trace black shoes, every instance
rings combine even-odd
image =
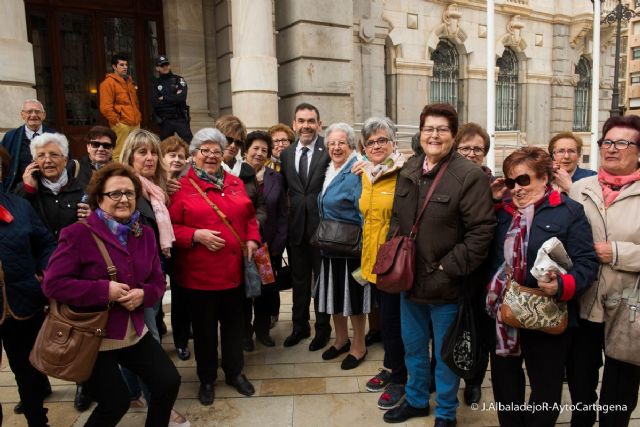
[[[189,359],[191,355],[188,347],[182,347],[184,348],[178,347],[176,348],[177,354],[179,359],[185,361]]]
[[[368,352],[366,350],[364,354],[361,358],[358,359],[350,353],[342,362],[341,365],[341,369],[344,370],[349,370],[357,368],[360,364],[366,357]]]
[[[77,384],[75,397],[74,400],[74,407],[77,411],[82,412],[86,411],[90,407],[91,403],[91,399],[84,393],[83,384]]]
[[[337,357],[341,354],[348,352],[350,348],[351,343],[349,339],[344,345],[340,348],[339,349],[333,346],[333,345],[329,347],[329,349],[323,352],[322,357],[323,360],[331,360]]]
[[[316,333],[315,337],[313,339],[309,345],[309,351],[315,351],[319,350],[323,348],[327,345],[328,342],[330,337],[328,336],[331,334],[324,334]]]
[[[248,380],[244,374],[240,374],[233,378],[226,378],[225,383],[233,387],[241,394],[247,396],[251,396],[255,394],[255,390],[252,384]]]
[[[434,427],[456,427],[457,423],[458,422],[454,419],[455,420],[449,420],[440,418],[436,418],[434,425]]]
[[[256,335],[256,340],[266,347],[273,347],[275,346],[275,342],[270,335],[266,334],[268,335]]]
[[[404,422],[410,418],[419,417],[425,417],[429,415],[429,407],[423,408],[414,408],[405,400],[402,404],[386,412],[383,417],[383,420],[388,423],[399,423]]]
[[[243,338],[242,343],[242,347],[245,352],[251,352],[255,350],[255,346],[252,338]]]
[[[304,331],[296,330],[294,329],[292,333],[285,339],[284,344],[283,342],[284,347],[290,347],[296,345],[303,339],[310,337],[310,331],[308,330]]]
[[[481,396],[481,387],[478,385],[474,385],[466,384],[464,392],[464,400],[466,405],[469,406],[479,403]]]
[[[369,330],[365,336],[365,345],[368,347],[378,342],[382,341],[381,331],[372,329],[370,330]]]
[[[214,384],[209,384],[201,383],[199,389],[198,398],[201,404],[205,406],[209,406],[213,404],[215,395],[214,388]]]

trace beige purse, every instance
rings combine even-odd
[[[604,301],[605,311],[605,353],[608,357],[628,363],[640,366],[640,291],[639,287],[640,275],[638,277],[633,288],[624,288],[621,294],[615,294]]]

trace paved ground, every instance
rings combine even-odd
[[[182,384],[176,406],[191,422],[191,426],[260,426],[383,426],[382,411],[376,407],[378,393],[368,393],[365,388],[366,381],[378,372],[383,356],[381,343],[370,347],[366,361],[355,370],[345,371],[340,369],[341,358],[326,362],[321,359],[321,352],[308,352],[309,338],[293,348],[283,348],[281,344],[290,331],[291,293],[282,292],[281,319],[271,333],[278,345],[273,348],[266,348],[257,343],[255,352],[246,354],[246,374],[256,387],[256,395],[249,398],[242,396],[224,383],[223,372],[219,373],[214,406],[203,407],[197,399],[198,384],[193,357],[186,363],[177,359],[169,333],[163,343],[182,375]],[[76,386],[52,379],[53,393],[44,403],[48,407],[52,426],[82,426],[89,413],[80,414],[73,409],[72,403]],[[5,414],[4,426],[27,426],[24,417],[13,415],[12,408],[19,399],[13,376],[4,357],[0,374],[0,398]],[[497,418],[494,411],[472,410],[462,404],[458,411],[458,426],[498,426]],[[119,425],[129,427],[143,426],[145,413],[141,410],[130,410]],[[492,400],[489,371],[483,387],[483,403],[489,404]],[[410,420],[406,426],[433,426],[434,415],[427,418]],[[631,426],[640,427],[640,410],[636,409]],[[567,425],[571,414],[565,413],[560,416],[559,425]],[[568,393],[565,386],[564,401],[569,402]],[[170,317],[169,306],[165,305],[166,313]],[[168,292],[165,302],[171,297]]]

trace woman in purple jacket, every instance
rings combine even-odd
[[[144,322],[144,308],[153,306],[162,296],[165,285],[153,230],[139,223],[140,214],[136,209],[136,197],[141,194],[141,184],[131,167],[111,163],[95,173],[87,190],[92,213],[85,223],[76,223],[62,230],[56,250],[52,256],[45,274],[43,289],[46,296],[84,311],[96,311],[110,307],[106,336],[101,343],[100,350],[92,375],[87,384],[87,392],[98,404],[85,425],[115,426],[129,409],[129,391],[117,365],[122,365],[136,374],[148,385],[151,395],[146,426],[168,425],[171,410],[180,386],[180,375],[158,342],[149,334]],[[117,270],[117,281],[109,281],[106,264],[93,238],[92,232],[103,241]]]

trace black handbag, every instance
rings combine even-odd
[[[310,241],[311,245],[330,255],[359,258],[361,256],[362,242],[362,229],[360,225],[332,220],[320,219],[320,223]]]
[[[276,272],[276,284],[279,291],[283,291],[288,290],[292,288],[292,279],[291,268],[285,258],[283,258],[283,264]]]
[[[488,356],[488,352],[484,346],[482,328],[483,322],[479,308],[467,290],[460,299],[458,313],[454,321],[447,330],[441,349],[441,357],[444,363],[458,376],[466,380],[476,377],[480,369],[485,369]]]

